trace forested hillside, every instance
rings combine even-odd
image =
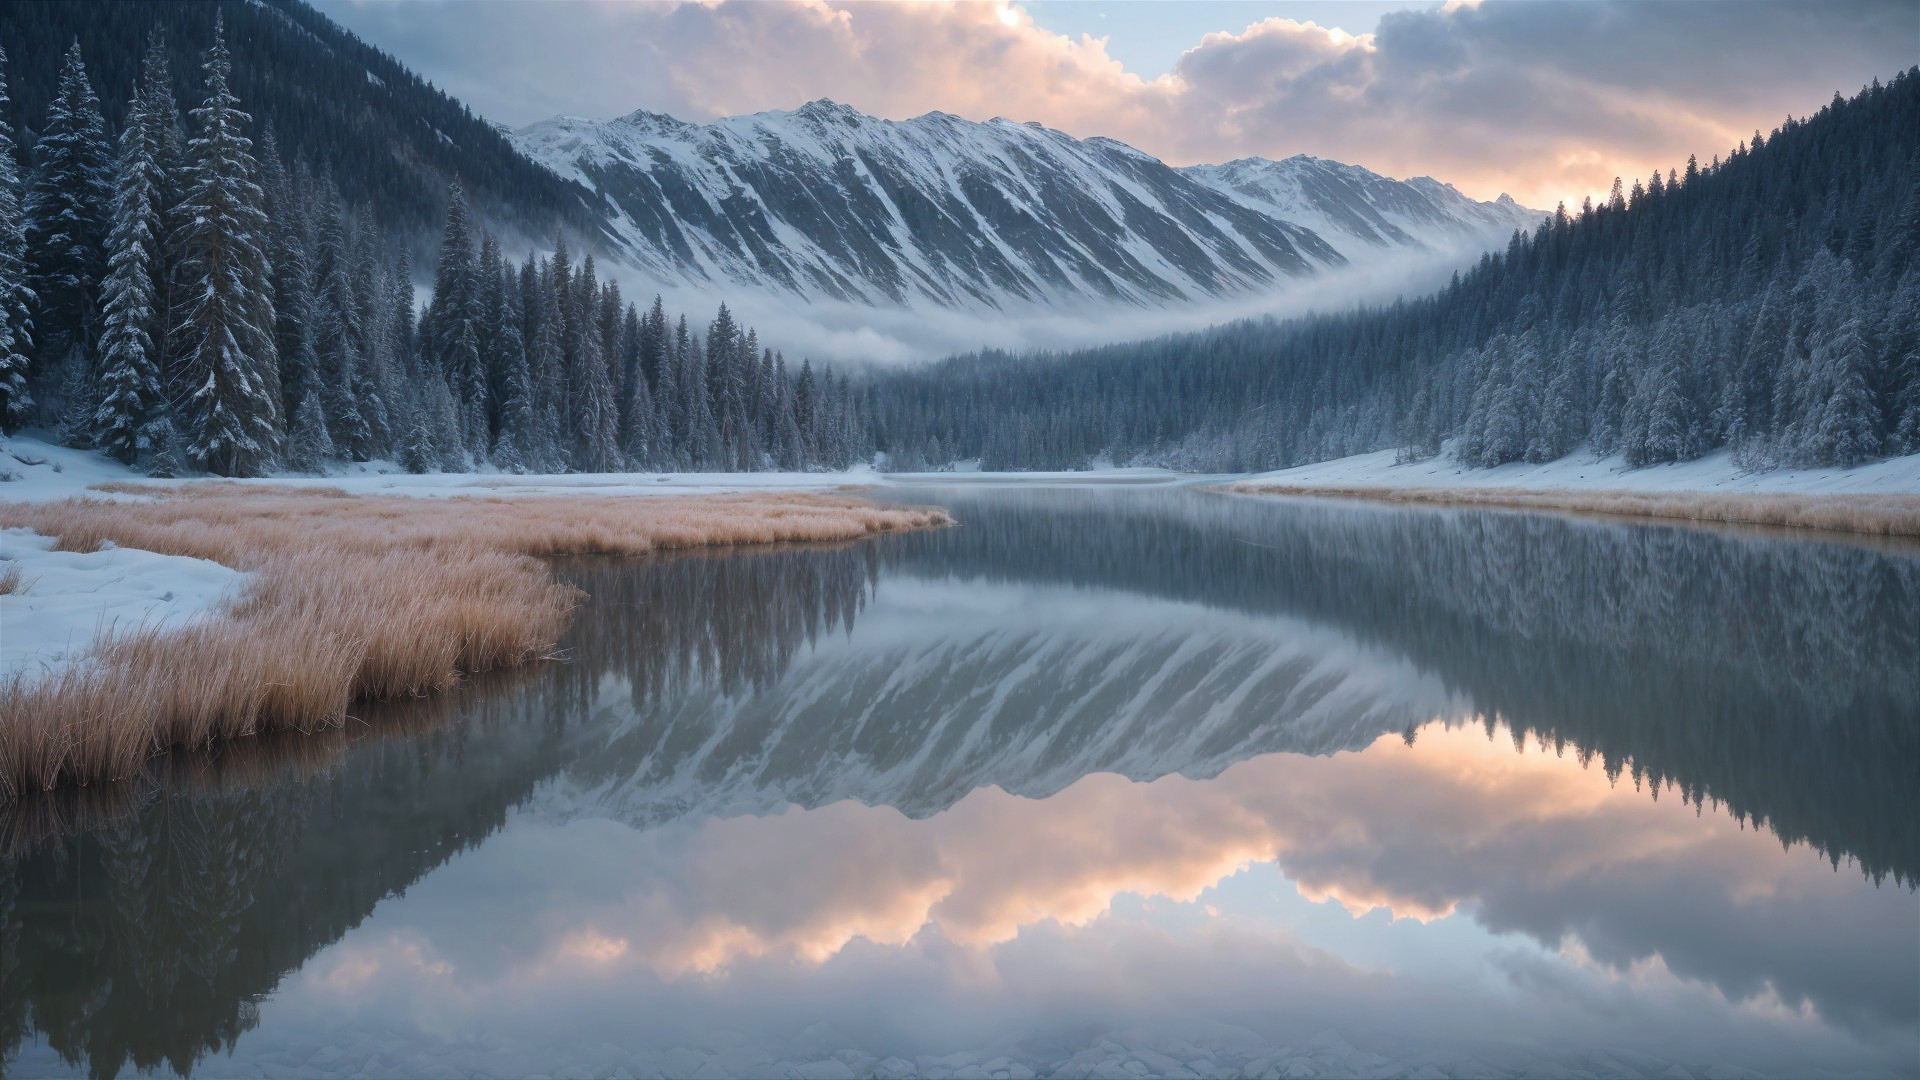
[[[565,229],[579,239],[598,240],[604,226],[588,192],[522,157],[494,126],[299,0],[236,3],[217,0],[9,0],[0,16],[0,45],[12,60],[12,109],[0,115],[28,149],[41,134],[69,47],[78,42],[110,131],[123,126],[149,32],[160,30],[177,100],[197,100],[200,53],[211,39],[216,15],[223,17],[232,54],[231,88],[253,117],[255,139],[271,129],[287,159],[329,173],[348,203],[373,207],[379,224],[417,243],[435,236],[450,182],[462,183],[480,218],[495,226],[546,239]]]
[[[178,42],[153,25],[136,80],[117,91],[131,99],[113,139],[82,46],[69,45],[32,139],[31,165],[22,176],[7,126],[0,123],[0,431],[45,425],[70,445],[92,447],[159,476],[196,468],[228,476],[322,467],[328,459],[396,458],[411,470],[700,468],[733,470],[846,465],[871,451],[846,383],[803,364],[796,376],[722,305],[702,336],[655,303],[644,313],[565,247],[516,263],[478,223],[458,183],[447,198],[429,303],[417,306],[408,227],[340,190],[337,176],[285,158],[271,130],[256,144],[256,124],[235,88],[233,56],[219,18],[208,26],[184,123],[171,62]],[[0,116],[8,115],[5,70],[0,57]]]
[[[1265,469],[1398,446],[1411,459],[1450,449],[1468,464],[1555,460],[1581,446],[1637,465],[1693,458],[1725,446],[1745,465],[1842,464],[1920,450],[1920,71],[1910,70],[1736,147],[1727,158],[1696,162],[1615,189],[1609,201],[1559,213],[1429,298],[1336,315],[1256,322],[1064,355],[967,354],[918,371],[877,375],[872,385],[879,445],[907,466],[979,457],[986,468],[1076,468],[1095,458],[1212,470]]]

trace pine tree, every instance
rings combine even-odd
[[[34,295],[29,284],[25,247],[25,225],[15,149],[10,125],[11,107],[8,92],[5,51],[0,49],[0,434],[11,434],[27,420],[33,403],[28,382],[30,358],[33,350],[31,312]]]
[[[38,307],[35,322],[39,366],[50,374],[52,365],[65,364],[86,371],[97,335],[99,283],[104,275],[107,215],[113,201],[113,166],[98,100],[88,78],[77,38],[66,54],[59,85],[35,148],[36,169],[26,199],[26,248]]]
[[[318,472],[322,470],[324,463],[335,455],[336,449],[329,432],[318,393],[307,395],[296,409],[287,440],[286,465],[295,471]]]
[[[1811,363],[1816,382],[1812,393],[1817,405],[1805,437],[1804,452],[1807,462],[1852,466],[1879,455],[1881,451],[1880,413],[1871,388],[1871,351],[1852,276],[1841,263],[1828,286],[1838,294],[1828,299],[1811,345]]]
[[[286,415],[293,416],[298,405],[317,393],[320,385],[319,362],[315,344],[315,310],[310,252],[310,183],[297,182],[281,159],[275,134],[270,127],[263,136],[261,157],[263,202],[270,221],[270,251],[276,320],[275,329],[276,351],[281,364],[282,402]]]
[[[1886,327],[1882,335],[1886,350],[1889,391],[1888,423],[1890,452],[1899,454],[1920,453],[1920,260],[1909,264],[1895,288],[1895,302],[1889,306]]]
[[[612,472],[619,462],[619,423],[601,329],[595,315],[598,292],[592,255],[586,257],[574,285],[574,309],[570,324],[572,342],[568,351],[572,359],[568,374],[572,410],[568,417],[576,433],[573,467],[583,472]]]
[[[109,272],[103,288],[104,326],[101,343],[102,400],[93,420],[93,445],[125,463],[133,464],[153,447],[153,427],[167,408],[162,371],[167,327],[157,285],[173,272],[166,261],[165,228],[169,214],[170,179],[165,166],[173,136],[168,126],[174,114],[164,52],[157,39],[150,44],[142,82],[134,96],[120,141],[113,223],[108,239]]]
[[[256,475],[272,462],[282,431],[270,272],[264,246],[268,229],[249,139],[243,133],[248,118],[229,89],[230,60],[222,22],[216,19],[215,38],[204,63],[207,97],[192,113],[197,129],[188,146],[186,192],[181,207],[184,224],[178,237],[186,308],[182,321],[183,359],[188,384],[189,456],[202,467],[222,475]]]
[[[427,313],[421,328],[428,354],[452,386],[461,387],[472,376],[465,366],[477,359],[477,352],[464,352],[461,342],[463,325],[473,322],[478,317],[477,302],[474,232],[464,190],[457,182],[450,189],[440,254]]]

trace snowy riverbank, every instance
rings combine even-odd
[[[0,529],[0,574],[18,574],[13,587],[0,596],[0,683],[18,674],[33,679],[55,677],[91,652],[96,640],[140,630],[176,629],[219,609],[242,593],[250,575],[209,560],[110,546],[88,553],[52,550],[55,540],[26,529]]]
[[[1395,464],[1395,451],[1381,451],[1244,477],[1236,484],[1329,489],[1496,488],[1536,491],[1614,491],[1735,494],[1786,493],[1809,495],[1868,494],[1920,495],[1920,454],[1895,458],[1851,468],[1785,469],[1758,472],[1740,469],[1725,451],[1687,462],[1631,469],[1620,456],[1597,459],[1584,450],[1545,464],[1513,463],[1492,468],[1469,468],[1446,456],[1408,464]]]
[[[1515,464],[1489,469],[1469,469],[1447,458],[1397,465],[1390,450],[1252,476],[1230,484],[1226,490],[1244,494],[1338,496],[1407,503],[1492,506],[1519,509],[1589,512],[1714,523],[1794,527],[1881,536],[1920,537],[1920,454],[1856,467],[1755,472],[1739,469],[1725,452],[1679,464],[1630,469],[1619,458],[1595,459],[1583,453],[1542,465]]]

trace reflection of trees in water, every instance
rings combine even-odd
[[[277,760],[263,750],[236,767],[181,755],[171,776],[155,776],[131,796],[137,804],[22,808],[47,820],[90,820],[87,831],[23,841],[0,869],[0,1047],[13,1048],[35,1030],[70,1063],[107,1077],[126,1067],[188,1071],[206,1053],[222,1050],[253,1025],[257,1003],[282,977],[363,919],[376,903],[501,826],[509,809],[557,767],[561,733],[545,716],[544,699],[506,680],[488,679],[440,698],[386,704],[367,710],[369,726],[344,732],[328,758],[289,744]]]
[[[288,973],[365,918],[377,902],[501,827],[510,809],[567,763],[569,731],[585,720],[603,676],[626,677],[639,707],[696,689],[750,690],[775,680],[796,652],[821,634],[846,631],[869,595],[879,566],[870,545],[663,558],[636,574],[634,562],[584,559],[561,563],[561,575],[586,587],[591,597],[565,643],[571,662],[482,677],[447,695],[359,707],[364,723],[340,731],[230,742],[211,754],[169,754],[137,783],[71,789],[0,809],[0,1008],[0,1053],[36,1030],[69,1062],[106,1077],[128,1066],[188,1072],[205,1053],[222,1051],[254,1024],[256,1004]]]
[[[0,812],[0,995],[0,1048],[38,1031],[69,1061],[106,1076],[127,1066],[187,1069],[252,1026],[256,1004],[285,975],[367,916],[378,901],[493,832],[542,779],[627,758],[620,740],[651,740],[664,758],[715,739],[719,765],[757,754],[756,731],[703,728],[697,703],[769,688],[811,641],[850,628],[886,568],[927,576],[1099,587],[1325,624],[1430,669],[1485,712],[1622,772],[1710,800],[1880,874],[1913,880],[1920,707],[1920,559],[1849,546],[1776,542],[1687,529],[1627,527],[1497,513],[1397,512],[1175,494],[1047,492],[1040,500],[952,498],[964,527],[841,548],[684,556],[645,565],[584,559],[560,567],[592,595],[565,643],[572,662],[470,685],[455,694],[367,709],[368,725],[330,736],[245,743],[213,756],[173,755],[145,782],[16,805]],[[631,687],[632,703],[612,718],[592,715],[611,676]],[[884,738],[895,751],[913,750],[921,719],[892,719]]]
[[[822,635],[849,631],[879,576],[879,551],[872,543],[678,555],[660,559],[638,574],[630,563],[599,559],[570,559],[557,564],[562,577],[584,589],[590,599],[563,643],[572,668],[566,674],[585,696],[604,675],[626,678],[637,710],[695,688],[729,695],[763,689],[783,674],[794,655]]]
[[[1703,530],[1495,512],[1436,512],[1172,493],[1049,492],[1021,510],[1022,495],[950,500],[964,528],[894,539],[889,562],[917,573],[1124,589],[1252,612],[1281,612],[1332,626],[1412,659],[1491,715],[1597,759],[1613,775],[1629,774],[1766,825],[1786,840],[1807,840],[1834,859],[1853,855],[1872,878],[1890,874],[1910,885],[1920,873],[1920,797],[1912,782],[1920,766],[1920,554],[1845,544],[1789,541]]]

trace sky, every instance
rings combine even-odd
[[[1682,166],[1690,153],[1707,161],[1761,130],[1920,62],[1920,3],[1909,0],[1502,0],[1403,3],[1390,0],[1026,0],[710,0],[684,3],[631,0],[319,0],[323,11],[491,119],[516,127],[558,114],[608,119],[642,108],[693,120],[795,106],[823,96],[892,120],[939,110],[978,120],[999,116],[1042,123],[1080,137],[1115,137],[1177,165],[1304,153],[1362,165],[1398,177],[1433,175],[1480,199],[1507,193],[1537,209],[1607,191],[1612,179]]]

